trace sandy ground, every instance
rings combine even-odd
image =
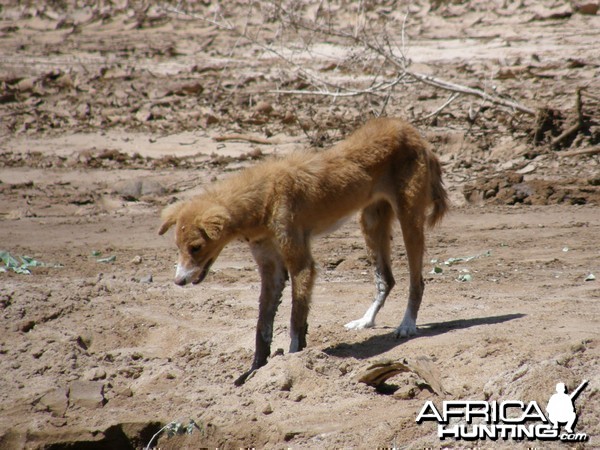
[[[226,248],[201,286],[179,288],[172,283],[176,253],[171,233],[158,237],[160,209],[175,199],[189,198],[209,184],[268,156],[335,142],[384,105],[382,97],[333,97],[273,94],[276,89],[313,89],[298,64],[337,84],[362,88],[373,76],[373,59],[337,38],[287,36],[286,48],[297,65],[212,24],[155,8],[143,10],[124,2],[88,6],[67,2],[30,7],[3,2],[0,15],[0,250],[46,263],[27,274],[0,271],[0,448],[142,449],[163,426],[173,421],[194,431],[169,437],[165,429],[152,444],[161,448],[424,448],[479,446],[499,448],[565,448],[575,446],[548,441],[440,441],[435,423],[414,421],[427,400],[518,400],[545,405],[560,381],[570,390],[589,379],[575,403],[579,418],[576,429],[590,437],[577,448],[598,447],[600,419],[600,288],[590,275],[600,276],[600,161],[597,153],[600,67],[598,59],[600,16],[582,13],[567,2],[427,2],[412,3],[405,24],[406,48],[414,69],[451,81],[496,92],[531,107],[554,110],[554,120],[544,125],[533,117],[462,95],[433,120],[428,116],[447,100],[449,93],[417,82],[395,87],[384,112],[414,121],[440,154],[453,209],[441,226],[428,234],[426,289],[416,337],[397,341],[391,334],[403,315],[408,288],[405,255],[399,228],[393,243],[394,272],[398,283],[373,329],[349,332],[342,325],[361,316],[375,293],[373,275],[355,219],[313,245],[319,271],[309,323],[308,348],[299,354],[278,353],[241,388],[232,383],[251,364],[260,280],[247,247],[239,242]],[[248,7],[236,1],[228,12],[206,1],[189,7],[197,13],[256,31],[257,41],[270,37],[276,47],[283,32],[268,7],[248,18]],[[361,2],[332,3],[338,25],[383,20],[399,36],[406,11],[392,2],[360,9]],[[357,381],[369,366],[381,360],[426,364],[432,374],[401,373],[378,390]],[[287,286],[276,321],[274,349],[289,347],[290,292]],[[557,146],[550,143],[574,122],[575,90],[582,87],[582,129]],[[297,14],[314,18],[318,3],[307,2]],[[534,146],[533,135],[541,128],[542,139]],[[244,139],[218,139],[240,133]]]

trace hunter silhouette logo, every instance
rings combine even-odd
[[[577,414],[574,404],[577,397],[589,382],[585,380],[569,395],[565,383],[559,382],[556,386],[556,393],[551,396],[547,404],[545,414],[536,401],[525,402],[517,400],[491,401],[445,400],[439,409],[431,400],[427,401],[416,418],[416,422],[432,421],[437,422],[437,435],[442,440],[449,438],[468,441],[489,439],[494,441],[498,439],[509,440],[558,440],[568,442],[586,442],[590,437],[585,433],[575,433],[574,428],[577,421]]]
[[[572,434],[574,425],[577,420],[577,416],[574,405],[575,399],[587,384],[588,380],[584,380],[569,396],[566,392],[566,387],[564,383],[558,383],[556,386],[556,393],[552,395],[546,408],[548,414],[548,418],[552,423],[554,429],[558,429],[560,423],[566,423],[565,431]]]

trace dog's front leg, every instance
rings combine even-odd
[[[291,339],[289,351],[291,353],[303,350],[306,346],[306,336],[308,328],[307,320],[310,307],[311,296],[316,272],[315,265],[307,245],[300,245],[294,249],[294,254],[287,254],[287,264],[290,271],[292,289]]]
[[[259,315],[256,329],[255,348],[255,354],[251,368],[235,381],[235,385],[240,386],[255,371],[266,364],[270,354],[274,320],[281,298],[287,277],[287,272],[281,255],[271,241],[265,240],[250,244],[253,256],[258,265],[261,278],[261,292],[259,300]]]

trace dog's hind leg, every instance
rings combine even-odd
[[[287,277],[287,273],[283,260],[276,246],[269,239],[249,244],[253,255],[258,266],[261,279],[261,291],[259,301],[259,314],[256,332],[256,339],[254,360],[250,369],[234,382],[238,386],[244,383],[250,374],[259,368],[265,365],[270,354],[274,320],[281,298]]]
[[[377,292],[375,299],[362,318],[349,322],[344,326],[348,329],[361,329],[373,327],[377,313],[383,306],[389,293],[395,284],[394,278],[391,270],[390,255],[390,246],[393,211],[391,206],[387,201],[383,200],[365,208],[362,212],[360,221],[362,230],[367,246],[369,257],[375,265],[375,276]]]
[[[421,303],[424,290],[424,283],[422,273],[423,260],[425,248],[425,237],[424,233],[425,219],[425,213],[423,205],[414,203],[412,207],[409,203],[399,205],[398,212],[408,259],[410,278],[410,282],[408,303],[403,320],[395,332],[396,337],[405,337],[417,334],[416,320]]]

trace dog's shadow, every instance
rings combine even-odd
[[[525,314],[518,313],[496,316],[467,319],[461,319],[420,325],[418,335],[407,338],[396,338],[393,332],[384,334],[376,335],[370,337],[364,341],[350,344],[346,343],[342,343],[323,349],[323,352],[331,356],[342,357],[353,357],[359,359],[365,359],[380,355],[410,340],[415,339],[440,335],[454,330],[470,328],[476,326],[497,324],[525,317]]]

